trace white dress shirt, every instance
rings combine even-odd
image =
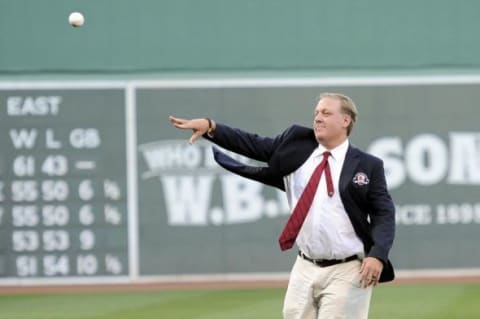
[[[339,180],[349,143],[348,138],[340,145],[330,151],[332,155],[328,159],[334,187],[334,195],[330,198],[327,193],[325,173],[323,172],[309,212],[297,237],[296,242],[299,248],[305,255],[315,259],[342,259],[357,254],[362,259],[364,255],[364,245],[355,232],[341,200],[339,192]],[[288,201],[292,211],[300,197],[314,170],[323,158],[323,152],[328,151],[320,144],[301,167],[292,173],[285,177],[286,190]]]

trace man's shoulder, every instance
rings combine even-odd
[[[306,137],[310,138],[310,137],[314,136],[314,133],[312,128],[311,128],[296,124],[294,124],[285,129],[282,135],[292,137]]]
[[[354,153],[355,155],[360,157],[362,160],[363,161],[368,161],[374,163],[383,163],[383,160],[378,157],[359,148],[353,145],[350,145],[350,151]]]
[[[310,127],[307,127],[302,125],[296,124],[292,124],[291,126],[286,129],[289,130],[293,130],[307,132],[311,132],[314,130]]]

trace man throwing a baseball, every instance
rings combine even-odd
[[[314,111],[313,129],[296,125],[290,127],[274,138],[264,137],[238,129],[231,128],[207,118],[189,120],[169,117],[176,128],[193,130],[190,143],[202,136],[224,148],[253,159],[265,162],[268,166],[260,167],[246,166],[214,148],[214,157],[218,164],[234,173],[285,190],[292,213],[279,237],[279,249],[286,250],[297,244],[298,254],[292,269],[284,302],[283,313],[284,318],[291,319],[339,318],[358,319],[368,318],[369,306],[373,287],[378,283],[394,280],[394,270],[388,258],[393,242],[395,230],[395,209],[386,184],[383,161],[352,146],[348,139],[357,117],[357,108],[348,96],[335,93],[326,93],[321,95]]]

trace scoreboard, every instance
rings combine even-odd
[[[0,277],[35,278],[90,276],[119,276],[128,274],[128,227],[126,198],[126,158],[125,89],[20,89],[10,90],[0,90],[0,125],[2,132],[0,139]]]

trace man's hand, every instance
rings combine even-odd
[[[193,135],[189,138],[189,143],[192,144],[200,137],[204,134],[208,132],[209,128],[209,122],[206,118],[196,119],[190,119],[190,120],[178,118],[172,116],[168,116],[170,121],[176,128],[183,129],[190,129],[193,131]]]
[[[378,283],[381,273],[383,269],[383,263],[378,259],[374,257],[366,257],[363,261],[360,270],[360,285],[365,288],[371,285],[376,286]]]

